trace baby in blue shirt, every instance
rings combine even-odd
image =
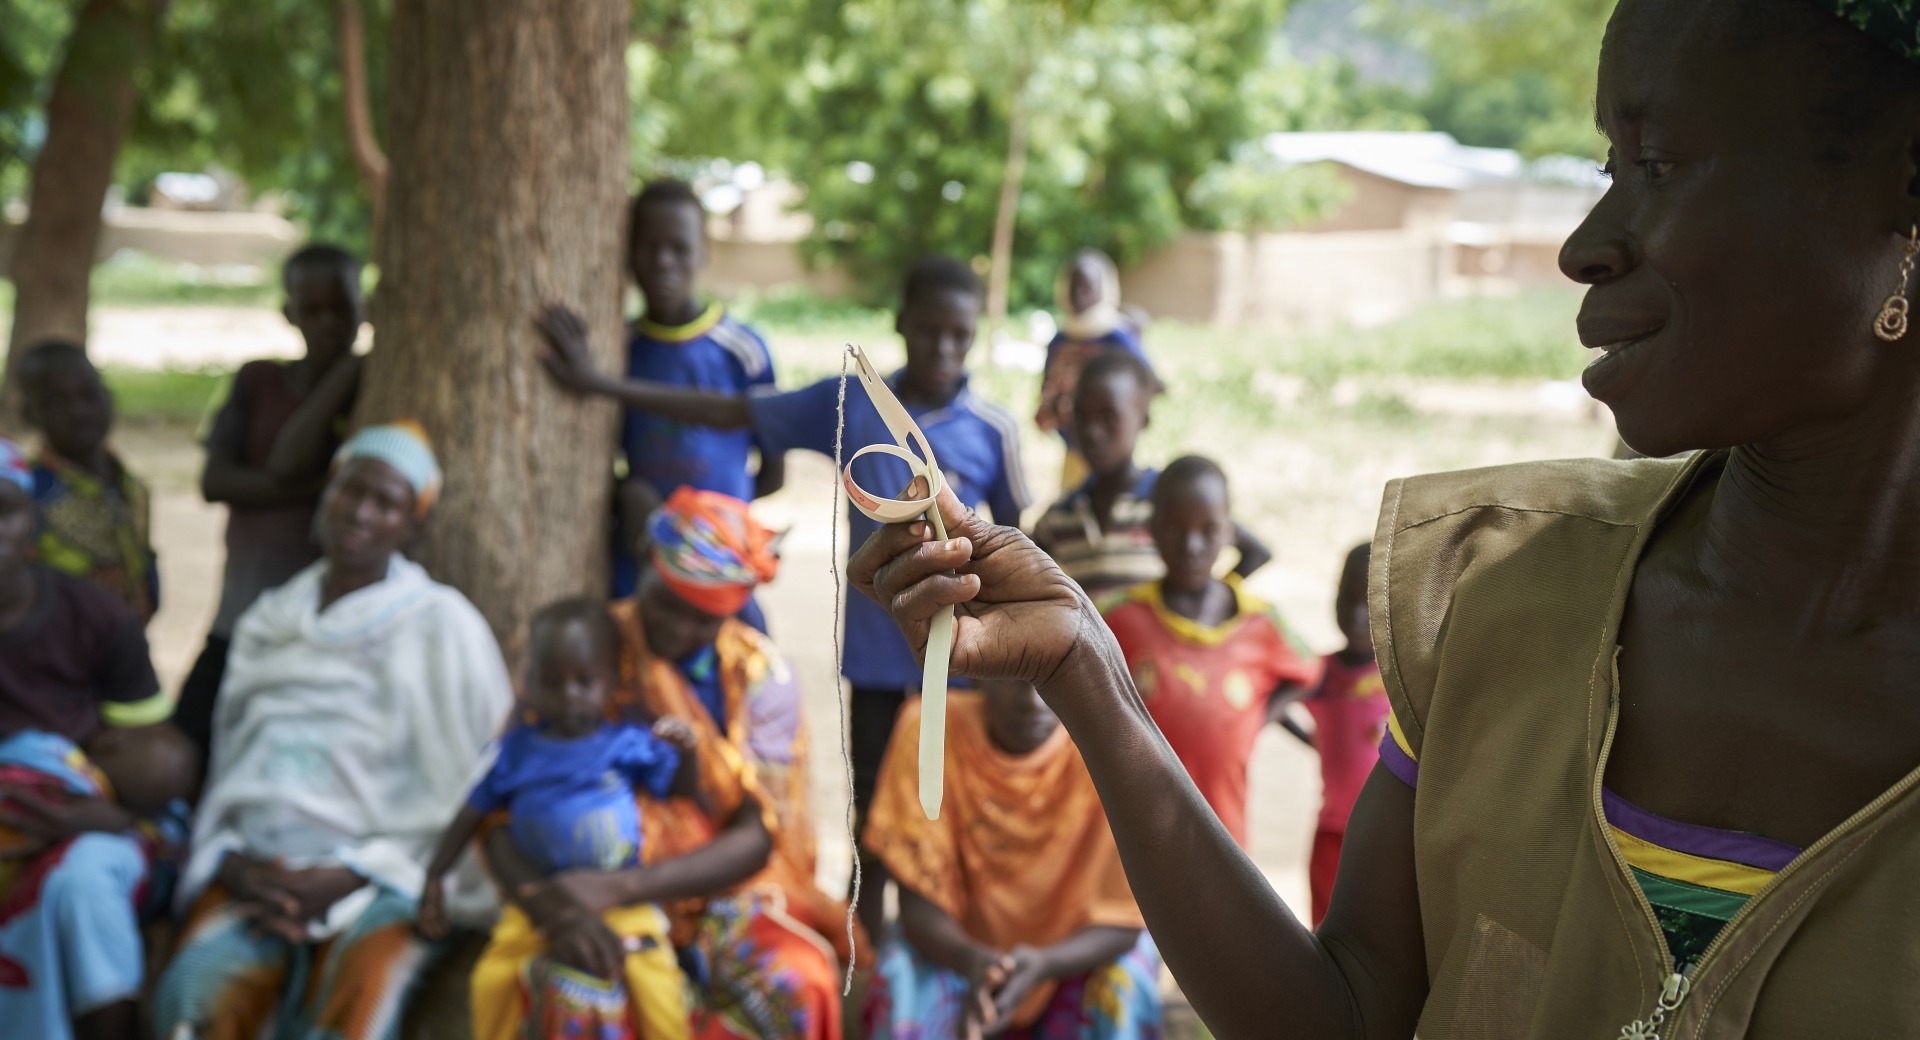
[[[549,605],[536,614],[530,626],[529,704],[534,720],[514,727],[499,740],[495,759],[444,834],[426,873],[417,923],[423,935],[435,939],[447,934],[443,905],[443,879],[490,813],[506,809],[509,832],[520,852],[546,875],[577,869],[612,871],[640,864],[642,836],[636,791],[659,798],[691,793],[698,781],[694,731],[682,719],[662,719],[646,730],[629,722],[605,722],[604,700],[617,675],[618,632],[603,605],[581,597]]]

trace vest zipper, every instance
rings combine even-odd
[[[1613,692],[1610,697],[1609,716],[1591,793],[1591,808],[1605,843],[1620,874],[1626,878],[1637,906],[1641,909],[1655,939],[1667,977],[1651,1013],[1622,1027],[1618,1040],[1662,1040],[1660,1030],[1668,1015],[1677,1009],[1690,990],[1689,974],[1675,971],[1674,960],[1654,910],[1635,880],[1606,818],[1601,794],[1606,768],[1618,722],[1618,653],[1616,649],[1612,669]],[[1709,953],[1727,931],[1725,927],[1708,949]]]
[[[1690,991],[1689,974],[1678,972],[1668,974],[1651,1014],[1622,1028],[1619,1040],[1661,1040],[1660,1030],[1669,1014],[1677,1010]]]
[[[1613,836],[1612,828],[1606,819],[1601,794],[1607,762],[1618,721],[1618,677],[1616,649],[1613,673],[1613,697],[1592,791],[1592,807],[1607,846],[1652,929],[1667,975],[1652,1013],[1623,1027],[1618,1040],[1663,1040],[1660,1031],[1668,1016],[1677,1010],[1691,990],[1691,982],[1736,933],[1736,929],[1752,914],[1756,905],[1805,862],[1850,833],[1920,782],[1920,769],[1914,770],[1806,849],[1750,897],[1723,926],[1702,953],[1684,972],[1674,971],[1674,961],[1658,919]]]

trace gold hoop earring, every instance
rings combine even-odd
[[[1904,248],[1904,253],[1899,269],[1899,282],[1894,293],[1886,300],[1874,323],[1875,336],[1886,342],[1896,342],[1905,337],[1909,328],[1910,301],[1908,295],[1916,264],[1916,257],[1920,255],[1920,223],[1916,223]]]

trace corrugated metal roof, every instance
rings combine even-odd
[[[1360,132],[1296,132],[1268,134],[1264,143],[1268,152],[1287,165],[1334,161],[1410,186],[1461,191],[1482,184],[1520,179],[1528,167],[1518,151],[1465,146],[1445,132]]]

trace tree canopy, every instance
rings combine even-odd
[[[1414,76],[1382,80],[1338,52],[1299,57],[1289,41],[1288,0],[675,0],[634,4],[628,56],[633,177],[700,174],[751,160],[796,182],[815,229],[805,248],[812,257],[841,264],[878,298],[915,256],[937,250],[978,258],[988,252],[1015,116],[1026,120],[1025,169],[1013,243],[1013,300],[1022,305],[1047,304],[1060,259],[1082,245],[1105,248],[1125,264],[1187,229],[1283,230],[1338,202],[1340,186],[1322,171],[1277,169],[1257,143],[1272,130],[1376,128],[1448,130],[1469,144],[1516,147],[1532,154],[1594,151],[1589,114],[1594,62],[1567,58],[1590,47],[1615,0],[1368,0],[1353,29],[1413,56]],[[160,170],[223,167],[258,192],[279,192],[310,233],[368,250],[372,209],[346,134],[337,7],[307,0],[171,0],[155,60],[140,75],[140,106],[120,164],[120,183],[136,197]],[[0,199],[22,194],[49,75],[73,17],[71,0],[15,0],[0,11]],[[373,113],[383,114],[390,0],[357,0],[364,14]],[[1297,0],[1307,6],[1353,21],[1348,5]]]

